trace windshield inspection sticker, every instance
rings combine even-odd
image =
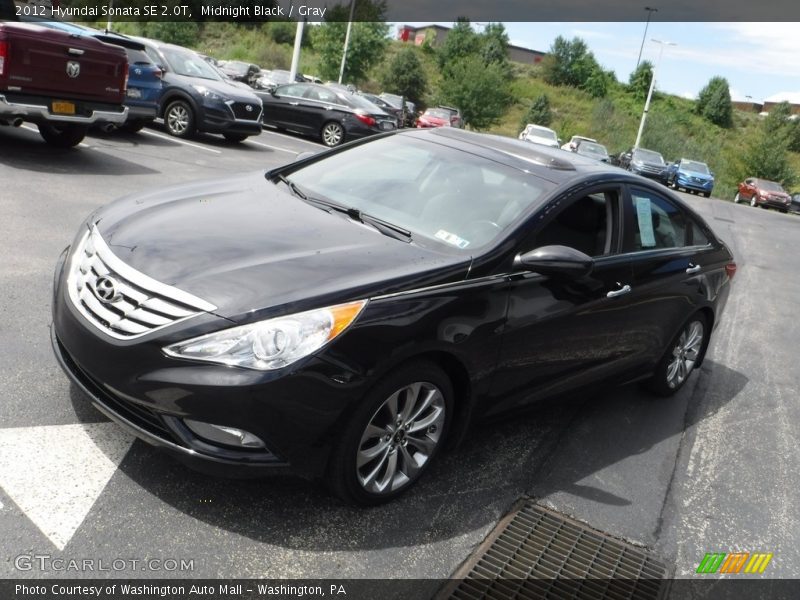
[[[655,234],[653,227],[653,218],[651,208],[650,198],[634,197],[636,207],[637,217],[640,235],[641,246],[644,248],[656,246]]]
[[[444,230],[440,230],[436,232],[435,237],[444,241],[461,249],[466,248],[470,242],[452,233],[448,232]]]

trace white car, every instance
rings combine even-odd
[[[577,135],[571,137],[569,142],[561,146],[562,150],[575,152],[579,143],[582,141],[585,141],[594,143],[598,142],[595,139]]]
[[[560,141],[555,131],[546,127],[533,124],[528,124],[523,131],[519,134],[518,139],[555,148],[559,148]]]

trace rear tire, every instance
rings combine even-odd
[[[85,126],[71,124],[59,125],[55,125],[47,123],[42,123],[37,125],[41,136],[50,145],[60,148],[69,148],[77,146],[85,138],[88,128]]]
[[[237,143],[241,142],[250,137],[246,134],[228,133],[224,133],[223,136],[228,142]]]
[[[172,136],[185,139],[191,137],[195,131],[195,117],[193,109],[186,101],[181,100],[177,100],[170,103],[167,107],[164,113],[164,123],[168,133]]]
[[[344,129],[341,124],[335,121],[329,121],[322,126],[321,133],[321,139],[323,144],[328,147],[336,147],[344,142],[345,134]]]
[[[448,376],[439,368],[430,362],[416,362],[402,366],[390,373],[371,390],[342,427],[343,431],[332,453],[327,472],[327,482],[333,492],[348,503],[363,505],[376,505],[391,501],[413,486],[424,473],[443,447],[453,412],[453,388]]]
[[[740,202],[741,198],[740,193],[737,192],[733,200],[734,202],[738,204]]]
[[[672,396],[680,390],[689,378],[692,372],[704,355],[710,333],[707,319],[703,313],[699,312],[691,317],[681,328],[677,335],[672,339],[659,362],[652,377],[644,382],[644,386],[655,394],[664,397]]]
[[[752,207],[756,207],[757,205],[756,195],[755,194],[751,197],[750,202],[750,206]]]

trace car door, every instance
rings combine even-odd
[[[715,268],[714,250],[702,229],[688,211],[659,191],[643,186],[630,186],[625,197],[625,232],[623,250],[630,259],[633,276],[632,286],[636,291],[637,300],[647,306],[654,317],[644,322],[639,345],[643,357],[649,364],[657,362],[675,334],[692,313],[702,305],[707,293],[705,276],[710,268]]]
[[[635,339],[641,324],[637,322],[636,295],[632,293],[632,272],[629,258],[620,252],[623,226],[621,185],[608,185],[578,192],[557,201],[557,208],[551,209],[552,202],[540,210],[531,221],[547,216],[516,250],[519,254],[547,245],[563,245],[575,248],[594,258],[594,267],[589,275],[579,278],[547,277],[531,271],[518,270],[510,275],[507,322],[503,332],[502,354],[494,380],[490,412],[500,411],[550,395],[566,391],[631,369],[639,361]]]
[[[307,128],[304,124],[299,106],[308,85],[298,84],[287,84],[276,88],[274,92],[270,95],[269,106],[264,107],[265,115],[267,115],[267,109],[271,113],[267,119],[268,122],[282,127],[305,132]]]
[[[302,108],[307,126],[309,130],[315,133],[319,133],[325,123],[331,120],[341,121],[340,109],[339,106],[341,102],[338,95],[334,90],[321,86],[310,86],[304,95],[304,100],[302,104]]]

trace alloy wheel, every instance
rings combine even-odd
[[[446,415],[444,394],[437,386],[429,382],[414,382],[396,391],[385,400],[373,415],[362,434],[357,451],[356,468],[358,482],[365,491],[374,494],[388,494],[409,484],[417,478],[436,450],[442,435]]]
[[[667,384],[670,388],[674,389],[680,386],[691,372],[700,356],[704,340],[704,326],[701,321],[696,320],[689,323],[680,335],[672,353],[672,358],[667,367],[666,374]]]
[[[334,122],[324,125],[322,132],[322,140],[325,145],[331,147],[338,145],[343,141],[344,133],[342,126]]]
[[[741,196],[740,198],[740,193],[737,192],[735,196],[733,201],[738,204],[740,202]]]
[[[189,126],[190,120],[190,115],[188,110],[181,104],[177,104],[169,108],[167,116],[167,126],[169,130],[173,135],[180,136],[185,134]]]
[[[754,194],[751,198],[750,204],[752,208],[757,206],[756,195]]]

